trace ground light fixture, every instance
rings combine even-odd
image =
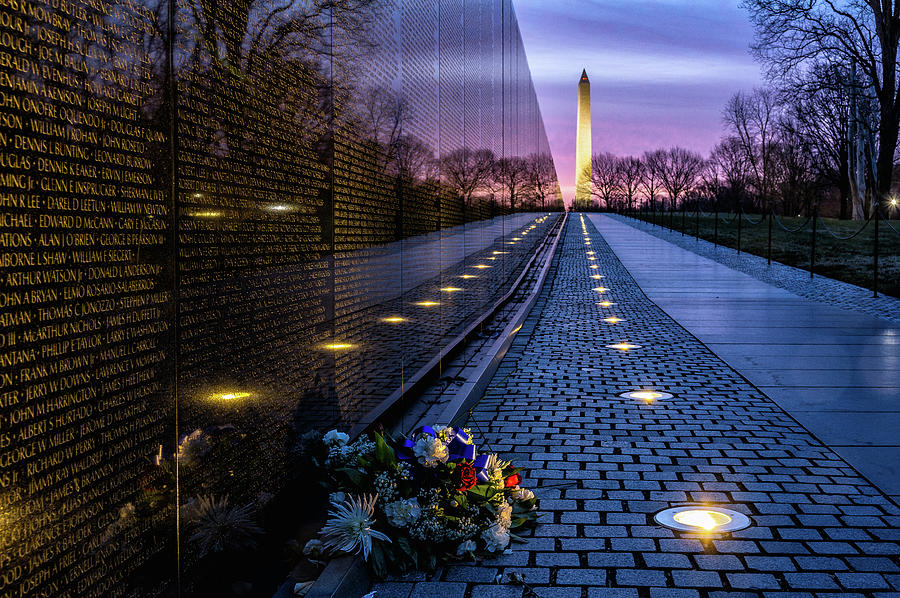
[[[481,264],[473,266],[473,267],[479,269],[484,269],[489,268],[492,266]]]
[[[589,265],[590,269],[599,269],[599,266],[597,265]]]
[[[602,307],[607,308],[611,307],[617,304],[616,302],[605,301],[601,301],[596,303],[597,305]]]
[[[606,287],[600,286],[592,289],[594,291],[603,294],[601,293],[606,293],[609,289]]]
[[[416,302],[413,304],[422,307],[430,307],[440,305],[440,302],[427,300],[425,301]]]
[[[464,290],[464,289],[457,287],[447,286],[449,287],[444,287],[440,289],[441,291],[450,293],[451,292],[459,292]]]
[[[596,274],[591,276],[592,279],[597,279],[597,280],[605,278],[604,277],[604,275],[603,275]]]
[[[672,394],[666,392],[648,389],[628,391],[619,394],[618,397],[640,400],[649,403],[661,399],[666,399],[673,398]]]
[[[603,321],[610,324],[615,324],[622,321],[624,319],[613,316],[611,317],[603,318]]]
[[[387,323],[402,323],[407,321],[406,319],[400,316],[391,316],[383,318],[382,317],[381,321]]]
[[[633,349],[638,349],[643,347],[640,345],[624,342],[607,345],[606,344],[606,348],[620,350],[626,352]]]
[[[688,505],[666,509],[657,513],[654,517],[656,523],[675,530],[684,531],[714,533],[737,531],[748,527],[752,524],[748,516],[733,510],[717,506],[695,505]]]
[[[475,275],[468,274],[465,274],[460,276],[460,278],[466,279],[470,279],[477,278],[477,276]]]

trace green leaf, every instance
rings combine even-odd
[[[404,552],[408,559],[412,564],[414,568],[418,568],[418,561],[417,554],[406,537],[400,536],[396,541],[397,546]]]
[[[365,482],[365,473],[359,470],[352,468],[341,468],[336,470],[338,472],[344,475],[349,479],[350,483],[357,487],[359,489],[365,489],[369,486]]]
[[[387,575],[387,569],[386,556],[379,540],[375,540],[372,544],[372,549],[369,556],[369,564],[373,573],[377,578],[382,579]]]
[[[375,457],[377,462],[387,467],[392,466],[396,464],[396,456],[393,450],[385,441],[383,437],[378,433],[374,433],[376,445],[375,448]]]
[[[499,492],[500,490],[495,489],[488,484],[479,484],[467,491],[470,498],[483,502],[489,500]]]

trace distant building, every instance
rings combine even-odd
[[[578,84],[577,126],[576,141],[576,185],[574,205],[576,209],[590,206],[592,202],[591,191],[591,155],[592,151],[591,136],[590,84],[585,70],[583,71]]]

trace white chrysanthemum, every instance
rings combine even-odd
[[[530,500],[534,498],[533,492],[529,489],[521,488],[517,486],[517,487],[512,490],[511,496],[514,500],[518,502],[522,502]]]
[[[469,539],[464,541],[460,543],[455,553],[459,556],[463,556],[467,554],[476,550],[477,546],[474,540]]]
[[[511,527],[512,519],[512,506],[505,501],[500,504],[498,508],[498,515],[497,524],[503,529],[507,530]]]
[[[361,554],[366,561],[372,548],[373,539],[391,542],[390,538],[383,533],[372,529],[374,522],[374,507],[378,495],[363,496],[351,497],[342,503],[332,502],[333,509],[329,511],[329,518],[321,532],[324,545],[329,549],[352,554]]]
[[[330,447],[335,446],[341,446],[347,444],[350,438],[348,434],[339,432],[335,429],[326,433],[323,437],[323,441],[325,445]]]
[[[394,501],[385,505],[384,510],[390,524],[396,527],[405,527],[417,519],[421,513],[421,509],[416,497],[411,499]]]
[[[416,442],[413,451],[415,455],[423,466],[431,468],[445,462],[449,459],[449,451],[447,445],[442,441],[429,435],[422,434]]]
[[[509,531],[501,527],[499,524],[495,523],[490,527],[482,532],[482,538],[485,542],[487,552],[498,552],[503,550],[508,546],[510,539]]]

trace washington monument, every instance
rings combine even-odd
[[[591,139],[590,85],[590,84],[586,73],[584,69],[578,84],[577,128],[576,137],[576,185],[574,207],[577,209],[591,204],[591,154],[592,150]]]

